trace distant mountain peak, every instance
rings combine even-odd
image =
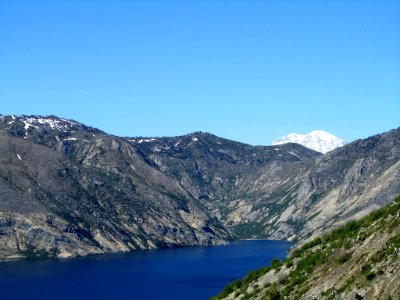
[[[272,145],[278,145],[288,143],[297,143],[302,145],[306,147],[322,153],[326,153],[334,149],[345,145],[344,140],[337,137],[325,131],[321,130],[315,130],[311,132],[306,134],[299,134],[295,133],[289,134],[278,139],[273,142]]]

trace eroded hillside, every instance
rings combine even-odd
[[[227,140],[208,134],[196,133],[182,137],[140,140],[130,140],[147,159],[164,173],[178,181],[187,190],[212,211],[238,238],[264,238],[302,240],[313,234],[320,234],[324,229],[340,225],[351,219],[357,219],[378,208],[383,206],[400,193],[400,130],[396,129],[386,133],[357,141],[322,155],[296,144],[287,144],[269,147],[259,146],[255,147]]]
[[[53,117],[1,117],[0,133],[0,258],[49,256],[60,257],[78,256],[91,254],[177,246],[222,244],[231,237],[219,220],[175,181],[147,163],[139,152],[123,139],[111,136],[78,123]]]

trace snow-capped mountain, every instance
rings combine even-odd
[[[327,132],[320,130],[316,130],[306,134],[299,134],[293,133],[282,137],[274,141],[271,145],[276,145],[288,143],[297,143],[302,145],[306,147],[322,153],[325,153],[342,146],[345,144],[344,140],[337,137]]]

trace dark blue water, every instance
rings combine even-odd
[[[206,299],[220,292],[227,283],[242,277],[251,270],[269,265],[273,258],[285,258],[291,243],[284,241],[237,241],[225,246],[185,248],[135,252],[125,254],[116,254],[95,256],[64,260],[29,260],[0,263],[0,299],[147,299]]]

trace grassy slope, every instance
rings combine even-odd
[[[265,268],[251,272],[242,280],[238,280],[230,284],[218,295],[212,299],[347,299],[354,299],[356,294],[362,295],[364,299],[400,299],[400,195],[388,206],[376,211],[357,221],[353,221],[323,237],[319,237],[293,250],[290,256],[284,262],[274,261],[271,267]]]

